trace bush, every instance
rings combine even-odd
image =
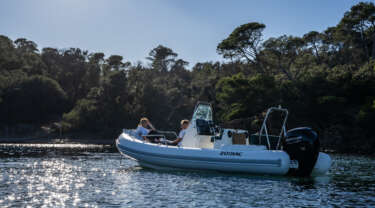
[[[54,80],[43,76],[32,76],[12,85],[5,89],[4,89],[2,97],[3,101],[0,105],[0,110],[5,117],[1,117],[4,123],[12,124],[17,123],[41,123],[56,119],[66,110],[67,97],[65,93],[58,83]]]

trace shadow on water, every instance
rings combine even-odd
[[[50,156],[57,155],[75,155],[79,156],[80,155],[84,155],[87,153],[110,153],[117,152],[117,149],[112,145],[105,145],[83,144],[0,144],[0,157],[4,158],[5,157],[19,157],[23,156],[30,157],[36,157],[48,155]]]
[[[166,170],[157,170],[140,167],[135,161],[127,160],[122,166],[117,169],[122,178],[126,178],[126,181],[135,181],[139,193],[143,196],[149,196],[149,190],[153,190],[158,195],[163,196],[171,194],[176,195],[175,193],[181,193],[185,196],[177,196],[181,198],[181,203],[185,203],[185,198],[193,199],[198,203],[193,206],[205,206],[210,203],[224,207],[238,206],[241,207],[268,207],[277,202],[282,207],[294,206],[299,203],[293,202],[293,198],[299,198],[295,201],[303,201],[307,207],[316,206],[316,198],[322,196],[315,193],[320,193],[322,189],[329,185],[331,179],[331,175],[325,176],[301,178],[285,176],[263,175],[257,175],[241,173],[232,173],[212,171]],[[161,197],[155,196],[155,200],[166,201]],[[308,201],[304,201],[305,194],[308,194]]]
[[[138,165],[123,170],[120,166],[120,170],[129,171],[135,171],[160,175],[161,174],[166,174],[178,177],[193,177],[202,179],[219,178],[227,179],[234,178],[239,178],[251,180],[265,180],[285,182],[291,183],[289,185],[299,191],[319,188],[323,186],[332,185],[346,190],[355,192],[359,189],[363,190],[367,190],[370,184],[375,184],[375,180],[373,172],[375,171],[375,164],[371,158],[348,156],[334,156],[336,157],[330,172],[326,175],[305,177],[284,176],[266,175],[258,175],[242,173],[233,173],[212,171],[192,170],[157,170],[138,166]]]
[[[201,180],[208,179],[222,179],[226,180],[235,179],[245,179],[249,181],[262,181],[264,180],[280,182],[286,182],[290,183],[292,187],[301,190],[311,189],[315,189],[317,184],[320,185],[329,184],[331,180],[331,176],[327,175],[317,176],[302,177],[288,176],[270,175],[262,174],[255,174],[232,172],[213,171],[201,170],[157,170],[150,168],[142,167],[137,164],[136,166],[128,167],[120,167],[119,170],[121,172],[126,172],[135,171],[143,173],[149,173],[157,175],[166,174],[178,178],[185,178],[183,177],[196,178]]]

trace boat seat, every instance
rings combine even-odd
[[[232,139],[232,143],[235,144],[241,145],[245,145],[247,144],[246,139],[246,134],[242,133],[233,133]]]

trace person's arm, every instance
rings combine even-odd
[[[138,136],[142,136],[142,134],[140,130],[140,127],[138,126],[135,131],[135,134]]]
[[[182,140],[185,135],[186,131],[185,130],[181,130],[176,140],[172,141],[171,145],[172,144],[177,144],[182,141]]]
[[[181,140],[182,142],[182,138],[177,138],[177,139],[171,142],[170,144],[178,144]]]
[[[153,125],[152,125],[150,121],[148,121],[148,125],[151,129],[155,131],[156,130]]]
[[[141,129],[139,131],[140,135],[145,141],[150,142],[150,140],[145,136],[147,135],[149,130],[147,130],[147,129],[143,127],[138,127]]]

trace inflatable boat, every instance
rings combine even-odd
[[[288,175],[303,176],[318,175],[325,174],[329,169],[331,165],[331,159],[329,155],[319,151],[319,139],[317,133],[310,128],[305,127],[288,130],[286,130],[286,123],[288,115],[288,111],[280,107],[273,107],[268,109],[260,131],[254,134],[250,135],[247,130],[235,129],[226,129],[214,125],[212,117],[213,113],[210,103],[200,102],[196,105],[190,124],[182,141],[179,146],[174,146],[168,145],[168,141],[164,135],[171,134],[177,135],[173,132],[164,132],[158,135],[147,135],[160,137],[165,142],[159,143],[151,143],[144,141],[141,135],[136,135],[134,130],[124,129],[116,141],[116,145],[120,153],[137,161],[140,166],[157,169],[198,170],[209,170],[229,172],[240,172],[256,174]],[[281,131],[279,135],[268,135],[267,121],[269,117],[273,112],[280,112],[283,116]]]

